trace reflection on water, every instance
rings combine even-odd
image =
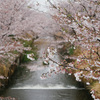
[[[20,90],[22,89],[18,90],[14,89],[16,90],[11,90],[5,91],[9,93],[7,94],[10,95],[16,98],[18,99],[16,100],[92,100],[89,96],[89,95],[86,90],[70,90],[72,89],[68,90],[34,90],[26,89],[28,90],[24,89],[26,90]]]

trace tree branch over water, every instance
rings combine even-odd
[[[58,8],[49,0],[47,0],[52,7],[56,9]]]

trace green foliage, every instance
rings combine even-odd
[[[72,15],[70,14],[66,15],[69,17],[72,17]]]
[[[27,6],[29,8],[33,8],[31,6]]]
[[[24,54],[22,57],[22,61],[21,59],[22,63],[23,63],[31,61],[31,60],[27,58],[27,54]]]
[[[19,40],[15,40],[17,39],[13,37],[10,39],[14,40],[18,41]]]
[[[12,51],[9,51],[14,54],[18,54],[20,53],[16,50]]]
[[[30,40],[26,40],[20,39],[21,44],[22,43],[24,47],[31,47],[31,50],[24,50],[24,54],[23,52],[24,55],[22,57],[22,61],[23,63],[26,62],[32,61],[31,60],[27,58],[27,54],[32,54],[33,52],[34,56],[34,59],[37,60],[38,58],[37,52],[37,48],[35,47],[32,39]]]
[[[43,62],[43,65],[49,65],[49,63],[47,64]]]
[[[66,32],[67,34],[68,32],[68,30],[63,28],[61,29]]]
[[[96,4],[100,5],[100,2],[99,2]]]
[[[7,36],[9,37],[14,37],[16,35],[11,34],[9,35]]]
[[[25,47],[32,47],[33,45],[33,40],[27,40],[19,39],[19,40],[23,45]]]
[[[25,54],[29,54],[33,53],[34,55],[35,60],[39,59],[38,58],[37,52],[34,48],[33,50],[27,51],[25,51]]]
[[[65,30],[62,26],[62,30],[65,31]]]
[[[74,47],[73,45],[70,49],[69,47],[69,55],[73,55],[74,53]]]
[[[32,47],[33,44],[31,43],[33,43],[32,40],[28,41],[24,40],[23,43],[24,47]]]
[[[38,58],[37,52],[34,48],[33,50],[30,50],[26,51],[25,49],[24,54],[22,57],[22,61],[23,63],[26,62],[32,61],[31,60],[27,58],[27,54],[32,54],[33,52],[34,56],[34,59],[37,60]]]

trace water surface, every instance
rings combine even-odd
[[[45,37],[45,38],[42,39],[41,44],[38,44],[39,52],[38,50],[39,58],[37,61],[33,61],[29,63],[21,65],[16,71],[15,75],[13,76],[11,84],[9,88],[4,91],[5,92],[1,94],[4,96],[11,96],[17,98],[19,100],[92,100],[92,99],[88,91],[84,88],[82,84],[75,81],[74,77],[67,75],[69,74],[63,73],[53,73],[45,79],[42,79],[40,78],[42,74],[47,72],[51,69],[50,64],[45,66],[42,64],[43,60],[42,55],[43,57],[43,50],[44,52],[47,48],[49,43],[49,47],[50,46],[52,45],[56,47],[53,43],[54,43],[52,38],[51,36],[52,42],[50,42],[50,40]],[[54,58],[51,58],[57,61],[60,61],[60,57],[56,54]],[[51,61],[50,63],[52,63]]]

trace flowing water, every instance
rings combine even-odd
[[[33,61],[26,64],[24,64],[17,68],[17,69],[13,77],[12,76],[12,81],[7,89],[0,94],[5,97],[8,96],[14,97],[18,99],[19,100],[92,100],[92,99],[88,91],[84,88],[82,84],[78,82],[76,82],[74,78],[63,72],[49,74],[46,79],[41,79],[41,75],[44,73],[47,73],[51,68],[52,62],[49,62],[49,65],[43,65],[43,56],[44,50],[45,52],[47,48],[52,46],[56,49],[57,44],[55,43],[58,42],[54,40],[52,34],[50,35],[47,34],[53,31],[51,30],[54,30],[53,32],[54,32],[56,31],[53,29],[60,28],[58,26],[56,27],[55,23],[52,23],[50,16],[45,20],[47,21],[43,20],[43,25],[47,25],[45,29],[44,27],[41,31],[41,34],[39,34],[39,39],[35,41],[36,46],[37,44],[38,49],[38,53],[39,57],[37,61]],[[53,8],[51,7],[50,9],[50,3],[45,0],[29,0],[31,1],[27,4],[32,7],[31,10],[37,10],[41,12],[42,10],[43,14],[44,14],[50,12],[49,10]],[[56,1],[51,0],[52,3],[58,5],[60,4],[58,3],[65,1],[63,0],[54,0]],[[56,54],[54,58],[51,58],[54,60],[58,62],[60,62],[60,58],[58,54]],[[39,16],[38,20],[41,21],[41,19]],[[46,17],[48,17],[47,14],[46,15]],[[53,65],[56,66],[56,64]],[[39,27],[41,27],[40,25]],[[43,29],[43,33],[42,31]],[[55,68],[54,66],[53,68]],[[45,24],[46,23],[48,24]],[[45,30],[47,31],[44,31]]]
[[[43,60],[42,55],[43,57],[43,53],[47,48],[48,46],[52,46],[52,45],[56,47],[53,43],[55,43],[51,37],[49,38],[38,39],[40,40],[35,42],[37,43],[37,44],[39,51],[38,49],[39,59],[37,61],[33,61],[27,64],[21,65],[16,71],[15,75],[13,76],[11,84],[8,89],[5,90],[2,94],[4,97],[9,96],[17,98],[19,100],[92,100],[90,94],[89,96],[89,92],[83,87],[81,83],[76,82],[73,77],[68,75],[69,74],[58,72],[60,73],[52,73],[49,77],[49,74],[46,79],[42,79],[40,78],[42,74],[47,72],[51,69],[50,65],[52,62],[49,63],[49,65],[43,65]],[[56,54],[54,58],[51,58],[58,62],[60,61],[60,59],[58,55]],[[49,39],[52,39],[52,43],[51,43]]]

